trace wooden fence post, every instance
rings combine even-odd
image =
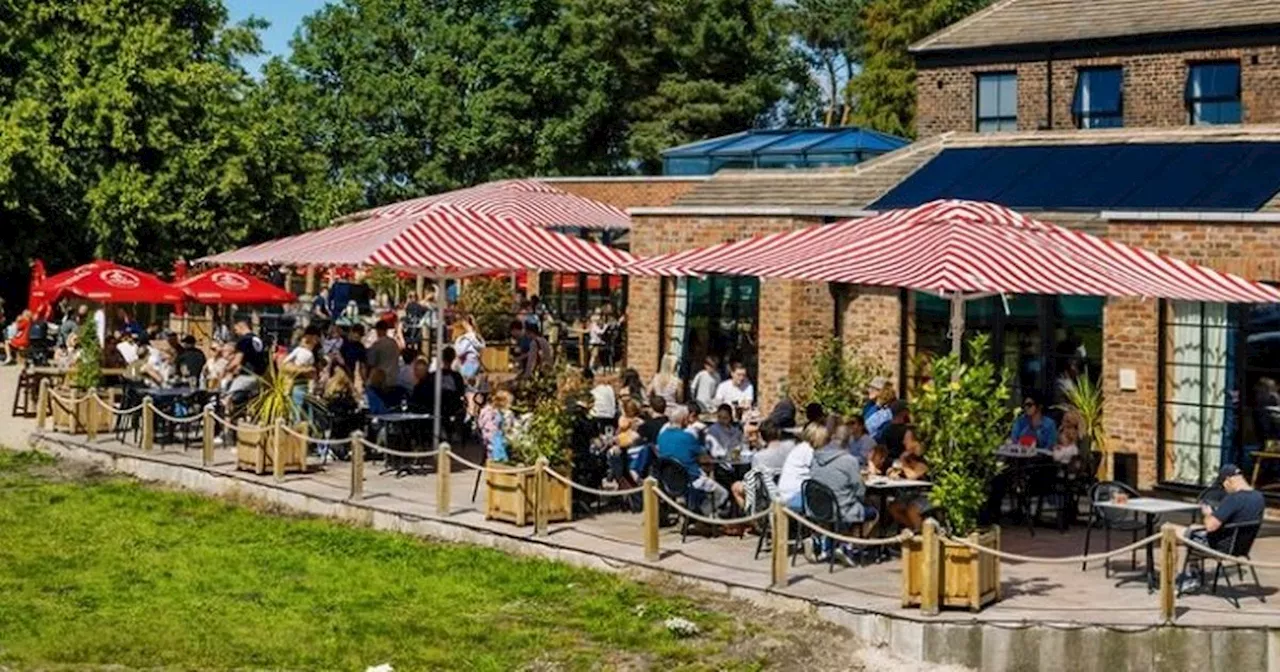
[[[87,392],[85,404],[85,431],[88,442],[92,442],[97,438],[99,408],[98,401],[98,393],[96,388],[90,388]]]
[[[935,615],[939,614],[940,582],[939,572],[940,566],[940,545],[937,535],[936,522],[931,518],[925,521],[922,527],[922,567],[923,571],[920,610],[924,615]]]
[[[143,400],[141,423],[141,448],[145,451],[151,451],[154,446],[154,437],[155,419],[153,402],[152,397],[146,396]]]
[[[283,480],[285,472],[283,454],[284,426],[284,422],[283,418],[277,418],[273,427],[271,437],[272,449],[273,471],[274,479],[278,482]]]
[[[646,561],[655,562],[660,559],[659,539],[660,511],[660,505],[657,493],[657,482],[654,477],[650,476],[643,481],[642,514],[643,518],[644,552]]]
[[[446,517],[450,515],[451,507],[451,469],[452,461],[450,456],[451,446],[447,441],[439,444],[438,452],[436,456],[437,462],[436,474],[437,478],[437,510],[439,516]]]
[[[40,380],[37,401],[36,421],[38,430],[44,431],[46,427],[50,403],[50,384],[48,378],[42,377]]]
[[[1166,523],[1161,526],[1160,584],[1160,598],[1161,618],[1164,623],[1172,623],[1176,616],[1176,598],[1175,586],[1177,547],[1177,526],[1172,523]]]
[[[364,453],[363,432],[357,430],[350,435],[351,447],[350,495],[349,500],[356,501],[363,499],[364,473]]]
[[[533,500],[534,510],[534,536],[543,536],[547,533],[548,517],[547,486],[547,476],[546,471],[549,465],[547,458],[539,457],[535,463]]]
[[[784,504],[781,500],[774,500],[772,505],[771,544],[771,584],[774,589],[781,589],[787,586],[788,552],[790,523]]]
[[[215,406],[212,402],[204,406],[202,416],[202,464],[206,467],[212,466],[214,462],[214,449],[215,429],[214,418]]]

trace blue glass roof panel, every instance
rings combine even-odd
[[[702,156],[719,147],[733,142],[749,134],[745,131],[729,135],[707,139],[665,150],[662,154],[666,157]]]
[[[1255,211],[1280,192],[1280,143],[1229,142],[1225,143],[1137,143],[1061,146],[1026,146],[946,149],[871,205],[875,209],[910,207],[939,198],[962,198],[991,201],[1011,207],[1032,210],[1210,210]]]
[[[732,142],[720,145],[708,151],[710,155],[743,154],[751,154],[785,138],[787,134],[766,132],[750,133]]]

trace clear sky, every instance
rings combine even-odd
[[[253,16],[267,20],[271,25],[261,34],[264,46],[268,55],[261,58],[246,59],[245,66],[250,72],[256,74],[261,66],[270,56],[287,55],[289,51],[289,42],[292,38],[303,17],[313,13],[327,4],[326,0],[225,0],[232,24]]]

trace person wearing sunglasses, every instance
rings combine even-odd
[[[1022,412],[1014,422],[1011,440],[1020,445],[1029,446],[1034,445],[1037,449],[1052,450],[1057,443],[1057,428],[1053,420],[1045,415],[1042,403],[1038,395],[1033,392],[1025,395],[1022,407]]]

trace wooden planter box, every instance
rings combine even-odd
[[[487,475],[486,519],[502,520],[522,526],[533,523],[535,473],[506,473],[492,472]],[[572,513],[572,488],[558,480],[547,476],[546,481],[547,522],[569,521]],[[561,471],[561,475],[570,476],[567,472]]]
[[[87,429],[91,412],[89,407],[94,406],[96,433],[110,433],[113,429],[115,415],[97,405],[92,399],[84,399],[71,406],[65,406],[57,400],[50,397],[49,416],[54,430],[66,434],[85,434]],[[110,405],[116,405],[120,395],[119,390],[99,390],[99,396]],[[68,388],[61,388],[56,390],[57,395],[64,398],[78,398],[86,395],[84,390]]]
[[[510,371],[511,361],[509,347],[509,343],[494,343],[488,345],[481,351],[480,356],[481,364],[484,370],[489,373],[506,373]]]
[[[250,471],[260,475],[273,470],[272,428],[242,422],[236,429],[236,452],[238,469]],[[307,444],[305,440],[286,434],[282,435],[281,450],[285,472],[306,472]],[[308,430],[307,423],[298,423],[291,428],[296,432],[306,435]]]
[[[940,547],[940,567],[936,568],[939,576],[938,587],[938,605],[944,607],[967,607],[975,612],[1000,599],[1000,575],[999,558],[939,539]],[[922,536],[915,536],[903,545],[903,607],[919,606],[926,581],[924,543]],[[998,526],[968,536],[970,543],[999,550],[1000,546],[1000,532]]]

